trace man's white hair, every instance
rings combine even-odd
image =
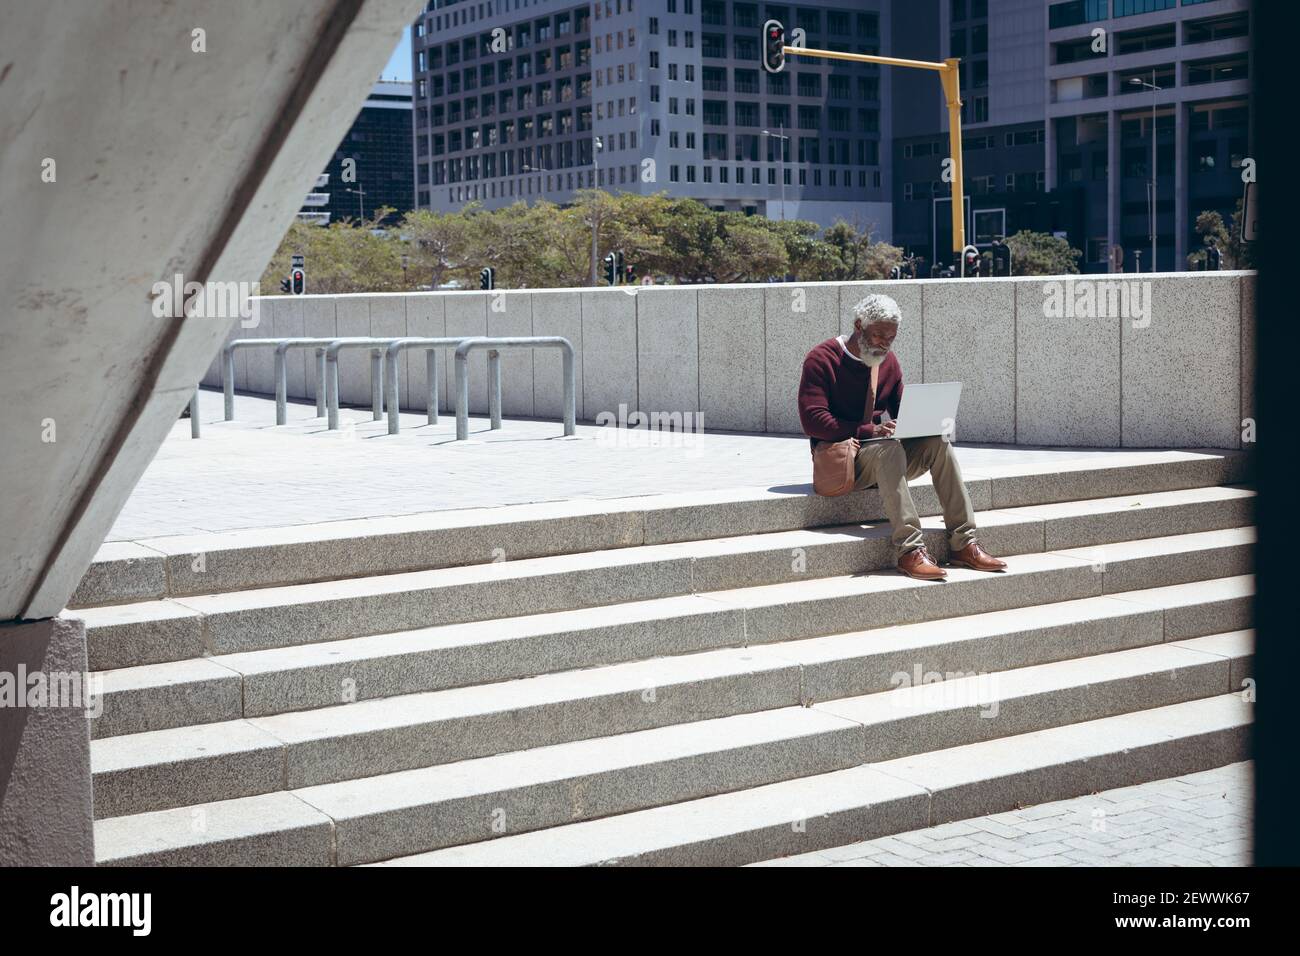
[[[853,309],[854,318],[861,321],[864,328],[874,323],[888,323],[897,326],[901,323],[901,311],[896,301],[887,295],[879,294],[869,294],[856,303]]]

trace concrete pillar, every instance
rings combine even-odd
[[[87,718],[87,661],[84,623],[78,618],[61,617],[29,622],[0,624],[0,866],[90,866],[94,864],[93,821],[89,725]],[[44,694],[37,690],[44,681]]]

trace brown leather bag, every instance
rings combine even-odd
[[[837,442],[821,441],[812,450],[814,491],[821,496],[839,496],[853,491],[856,480],[855,460],[861,444],[855,436]],[[865,406],[867,423],[872,421],[878,380],[878,366],[873,366],[871,370],[870,385]]]

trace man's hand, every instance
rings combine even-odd
[[[896,426],[896,421],[891,421],[887,423],[873,425],[871,438],[885,438],[892,437]]]

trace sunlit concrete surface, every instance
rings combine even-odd
[[[189,419],[179,420],[124,507],[106,540],[121,541],[163,535],[281,526],[452,509],[583,498],[612,498],[759,486],[788,488],[792,493],[811,494],[810,448],[804,436],[709,431],[652,433],[579,423],[575,439],[564,439],[558,420],[504,418],[501,430],[491,431],[486,416],[471,416],[471,441],[455,443],[455,413],[443,412],[437,425],[428,425],[423,413],[402,413],[402,434],[388,436],[386,421],[373,421],[370,408],[341,408],[342,429],[329,433],[312,404],[289,403],[289,425],[275,427],[273,400],[237,394],[234,422],[223,422],[221,393],[205,390],[200,393],[201,439],[191,440]],[[1140,449],[1051,449],[957,443],[958,457],[969,476],[991,467],[1108,458],[1119,464],[1148,454]]]

